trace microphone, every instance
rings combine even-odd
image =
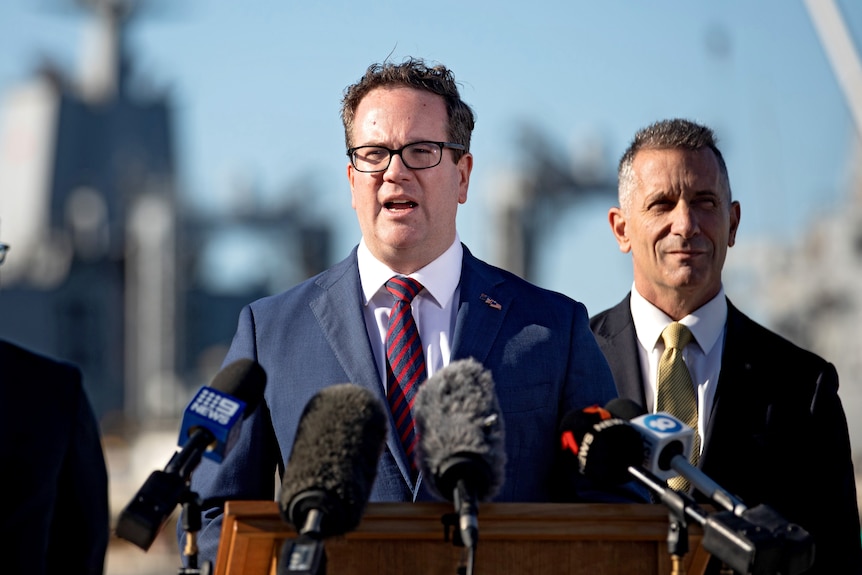
[[[277,573],[320,573],[326,561],[322,539],[343,534],[356,528],[360,521],[377,473],[377,465],[385,443],[388,421],[387,415],[377,397],[363,387],[348,383],[325,387],[307,403],[300,418],[290,457],[285,472],[279,501],[281,516],[296,529],[300,535],[296,540],[284,542]]]
[[[644,457],[642,465],[658,477],[665,480],[678,474],[685,478],[696,489],[708,497],[715,503],[739,516],[748,509],[744,503],[723,488],[699,469],[691,464],[688,457],[691,450],[694,431],[670,414],[662,412],[648,415],[643,408],[631,399],[617,398],[609,401],[605,408],[612,414],[622,419],[629,420],[631,425],[639,432],[643,441]]]
[[[452,362],[436,373],[419,387],[415,400],[415,418],[418,437],[417,456],[419,466],[433,493],[439,497],[453,502],[458,515],[461,539],[467,549],[474,550],[478,541],[478,501],[488,500],[496,495],[503,483],[506,458],[504,442],[504,422],[495,392],[491,373],[472,357]]]
[[[266,376],[259,364],[251,360],[241,359],[226,366],[215,377],[211,386],[200,388],[185,410],[179,434],[178,446],[195,445],[194,437],[200,430],[209,435],[203,456],[220,463],[233,446],[239,434],[241,419],[253,412],[262,397],[266,380]]]
[[[214,378],[210,387],[202,387],[185,410],[178,444],[182,449],[174,454],[163,471],[154,471],[119,516],[116,531],[117,535],[145,550],[149,548],[178,503],[187,495],[189,477],[204,456],[220,462],[232,447],[239,433],[241,419],[253,413],[262,399],[267,375],[258,363],[249,359],[240,359],[224,367]]]
[[[563,462],[573,461],[578,473],[591,478],[599,484],[620,485],[631,480],[629,468],[639,466],[643,462],[644,452],[643,442],[638,431],[622,419],[615,417],[606,409],[595,405],[581,410],[574,410],[565,415],[559,427],[561,439],[561,450],[572,457],[563,458]]]
[[[577,456],[580,472],[598,480],[624,481],[623,469],[653,492],[681,520],[685,515],[695,519],[704,529],[703,547],[739,572],[758,574],[774,573],[797,574],[809,569],[814,557],[814,540],[804,529],[787,521],[768,505],[757,505],[751,509],[690,463],[684,455],[686,438],[694,432],[666,413],[645,414],[640,406],[631,400],[613,399],[603,408],[595,407],[567,414],[561,427],[563,451]],[[697,489],[727,510],[709,516],[686,494],[672,491],[656,473],[667,474],[670,468],[687,478]],[[630,424],[623,419],[633,418]],[[622,432],[625,427],[632,432]]]

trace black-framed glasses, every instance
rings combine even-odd
[[[347,153],[354,168],[361,172],[369,173],[385,171],[389,166],[393,155],[399,155],[407,168],[415,170],[432,168],[440,164],[442,157],[442,149],[447,148],[464,151],[466,147],[458,143],[421,141],[409,144],[395,150],[380,146],[361,146],[348,149]]]
[[[7,253],[9,249],[9,245],[4,243],[0,243],[0,265],[5,262],[6,256]]]

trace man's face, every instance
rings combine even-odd
[[[718,162],[713,152],[708,149],[693,151],[681,149],[647,149],[637,152],[632,165],[635,183],[628,213],[614,207],[608,216],[621,251],[632,253],[635,285],[644,297],[672,317],[679,319],[707,302],[718,293],[721,285],[721,273],[728,247],[733,246],[740,216],[739,202],[729,203],[729,192],[722,184]]]
[[[374,256],[399,273],[411,273],[429,263],[445,251],[454,241],[456,230],[455,222],[458,205],[466,201],[470,174],[472,169],[472,155],[466,152],[455,165],[451,149],[443,149],[441,163],[433,168],[418,170],[407,169],[400,156],[394,155],[389,166],[384,172],[368,173],[359,172],[348,163],[347,173],[351,188],[352,201],[365,242]],[[356,110],[352,141],[354,146],[375,145],[397,150],[407,144],[423,141],[447,142],[447,113],[443,97],[425,91],[399,87],[374,89],[363,98]]]

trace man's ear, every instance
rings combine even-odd
[[[351,163],[349,161],[346,168],[347,177],[349,182],[351,193],[351,206],[355,211],[356,207],[356,203],[354,189],[354,180],[356,173]]]
[[[631,242],[627,235],[626,230],[627,221],[622,211],[619,207],[611,207],[608,213],[608,220],[612,231],[618,243],[619,250],[624,253],[629,253],[631,250]]]
[[[735,243],[736,236],[741,218],[741,209],[739,201],[732,201],[730,208],[730,226],[728,240],[728,247],[732,247]]]

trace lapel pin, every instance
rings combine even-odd
[[[490,298],[484,293],[480,295],[480,300],[492,308],[498,310],[502,310],[502,305],[495,300]]]

